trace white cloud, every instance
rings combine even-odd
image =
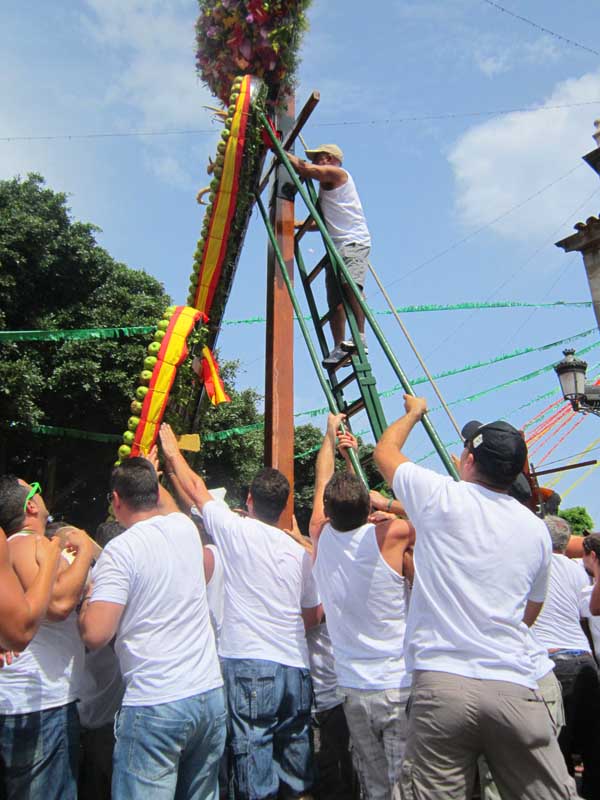
[[[189,129],[201,130],[210,128],[210,114],[201,106],[215,102],[209,91],[200,85],[195,73],[194,52],[194,37],[195,5],[178,0],[85,0],[90,13],[83,20],[85,28],[97,47],[114,60],[110,84],[104,98],[106,106],[122,109],[121,127],[129,129],[158,130]],[[157,176],[179,188],[189,188],[192,179],[188,165],[173,154],[173,140],[169,137],[142,141],[147,154],[146,162]],[[208,153],[207,144],[193,147],[196,154],[202,153],[201,160],[205,160]]]
[[[478,227],[503,214],[576,166],[581,156],[593,149],[593,120],[598,114],[600,103],[547,111],[512,113],[472,127],[453,146],[448,157],[456,182],[456,207],[461,220],[467,227]],[[553,225],[560,225],[570,213],[578,215],[577,219],[597,212],[600,202],[596,196],[590,208],[577,209],[598,186],[598,178],[584,163],[581,168],[493,225],[497,232],[507,237],[518,239],[551,235]],[[600,100],[600,71],[559,83],[540,107],[545,108]]]
[[[525,65],[535,65],[540,66],[555,61],[560,58],[562,54],[554,41],[548,36],[542,36],[533,41],[507,45],[504,37],[489,36],[485,37],[479,36],[473,51],[473,57],[476,65],[481,72],[488,77],[493,77]]]

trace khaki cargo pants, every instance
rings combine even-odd
[[[568,774],[554,731],[552,721],[540,693],[509,682],[471,679],[443,672],[418,671],[414,674],[409,717],[407,746],[402,767],[401,789],[403,800],[464,800],[469,796],[475,781],[478,756],[484,755],[503,800],[567,800],[578,797],[574,783]]]

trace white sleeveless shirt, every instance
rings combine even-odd
[[[65,705],[77,699],[84,665],[84,646],[78,632],[77,615],[73,611],[66,620],[55,622],[43,621],[37,633],[28,646],[13,662],[0,670],[0,715],[22,714],[40,711]],[[32,535],[25,533],[18,533],[8,538],[10,542],[14,537]]]
[[[405,579],[392,569],[382,557],[373,523],[347,532],[339,532],[326,523],[320,537],[314,573],[325,612],[329,634],[332,641],[339,686],[365,690],[377,690],[410,686],[410,680],[406,674],[404,662],[404,641],[406,608]]]
[[[352,244],[359,244],[367,247],[371,247],[371,239],[362,205],[353,180],[350,174],[346,172],[348,178],[346,183],[334,189],[326,190],[321,186],[319,194],[319,201],[326,225],[336,247]]]

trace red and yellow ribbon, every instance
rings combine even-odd
[[[155,443],[171,390],[178,368],[188,354],[187,339],[199,319],[203,316],[200,310],[184,306],[178,306],[171,316],[157,359],[143,404],[139,423],[136,429],[134,442],[131,448],[131,456],[146,455]]]
[[[227,142],[221,179],[214,201],[194,298],[194,307],[206,314],[210,313],[215,292],[219,282],[228,244],[228,240],[231,224],[236,208],[240,173],[243,159],[251,95],[251,76],[245,76],[242,80],[230,128],[231,132]]]

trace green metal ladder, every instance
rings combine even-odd
[[[332,413],[342,412],[349,419],[363,409],[366,413],[375,441],[379,439],[387,424],[372,371],[359,332],[356,318],[341,286],[342,281],[349,286],[361,307],[367,321],[406,394],[415,394],[395,355],[333,242],[318,207],[318,198],[311,180],[302,181],[292,166],[277,137],[273,131],[262,113],[260,119],[278,157],[287,172],[292,183],[308,209],[309,215],[295,235],[295,256],[313,325],[322,355],[320,360],[305,320],[274,231],[259,192],[256,193],[256,201],[272,247],[276,257],[317,376]],[[314,281],[329,265],[338,284],[355,349],[337,364],[324,368],[321,361],[330,353],[324,330],[332,315],[331,309],[323,315],[319,313],[312,286]],[[308,272],[300,247],[300,241],[312,222],[321,233],[326,253],[313,269]],[[421,421],[448,474],[458,480],[458,473],[429,417],[425,415]],[[357,386],[360,397],[349,402],[345,399],[345,390],[353,384]],[[364,474],[356,456],[351,452],[352,461],[356,472],[364,479]],[[340,381],[337,372],[349,363],[351,368],[349,374]]]

